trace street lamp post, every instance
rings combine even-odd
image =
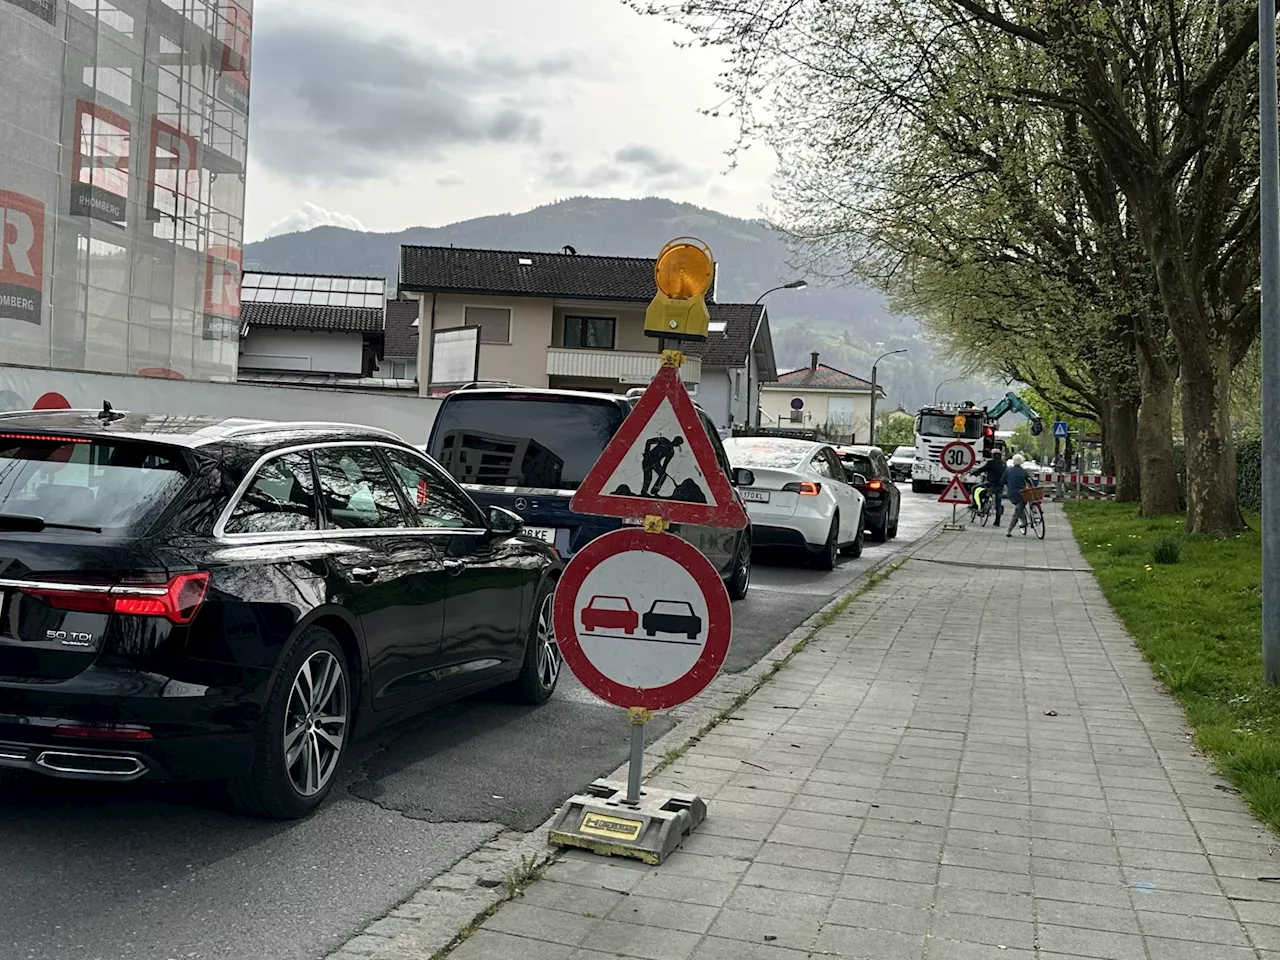
[[[1261,295],[1263,456],[1262,461],[1263,550],[1262,567],[1263,603],[1262,644],[1264,681],[1271,686],[1280,685],[1280,511],[1280,426],[1275,405],[1280,402],[1280,315],[1280,144],[1278,140],[1276,11],[1274,2],[1259,3],[1260,111],[1260,153]]]
[[[885,352],[873,363],[871,381],[870,421],[869,438],[869,445],[875,446],[875,429],[876,423],[875,419],[878,383],[877,382],[877,370],[879,362],[889,356],[907,353],[906,348]]]
[[[748,427],[759,428],[759,404],[752,401],[752,384],[751,371],[755,345],[760,332],[765,314],[762,310],[749,344],[746,360],[747,379],[746,384],[746,400],[749,408]],[[753,305],[759,305],[768,294],[781,290],[788,289],[804,289],[807,285],[807,281],[799,279],[785,284],[768,289],[758,296]]]
[[[935,388],[934,405],[937,405],[938,401],[938,393],[941,387],[942,386],[952,382],[958,382],[966,379],[966,376],[960,376],[947,379],[939,383]]]

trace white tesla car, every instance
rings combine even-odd
[[[755,477],[754,484],[738,487],[752,521],[754,545],[802,548],[810,552],[820,569],[833,569],[840,551],[856,558],[862,553],[865,503],[863,495],[850,484],[848,475],[832,447],[823,443],[775,437],[742,437],[723,441],[731,466],[751,470]]]

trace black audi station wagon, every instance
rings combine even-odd
[[[0,414],[0,766],[81,780],[212,779],[228,781],[235,800],[247,811],[279,818],[301,817],[323,802],[352,739],[383,722],[489,687],[505,685],[527,703],[548,700],[562,668],[551,620],[551,597],[561,565],[554,548],[520,534],[520,518],[498,507],[483,512],[444,470],[392,433],[341,424],[289,423],[120,413],[104,410]]]

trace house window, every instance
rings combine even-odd
[[[741,371],[735,371],[734,376],[734,400],[741,400],[743,381],[743,376]]]
[[[511,342],[511,308],[476,307],[468,306],[465,310],[464,325],[481,327],[481,343],[507,344]]]
[[[407,364],[403,362],[391,362],[391,375],[393,379],[406,379],[407,369]]]
[[[802,423],[804,420],[804,411],[794,409],[790,411],[790,421],[794,423]]]
[[[616,318],[608,317],[566,316],[564,320],[564,330],[563,345],[567,348],[576,348],[610,350],[615,349],[616,331]]]

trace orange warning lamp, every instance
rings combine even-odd
[[[715,264],[711,250],[705,243],[690,237],[679,237],[667,243],[660,252],[655,265],[655,279],[658,292],[646,310],[645,330],[646,336],[678,340],[706,340],[710,318],[704,299],[714,282]]]
[[[962,434],[966,431],[967,425],[967,417],[962,413],[958,413],[954,416],[953,425],[953,432],[957,434]]]

